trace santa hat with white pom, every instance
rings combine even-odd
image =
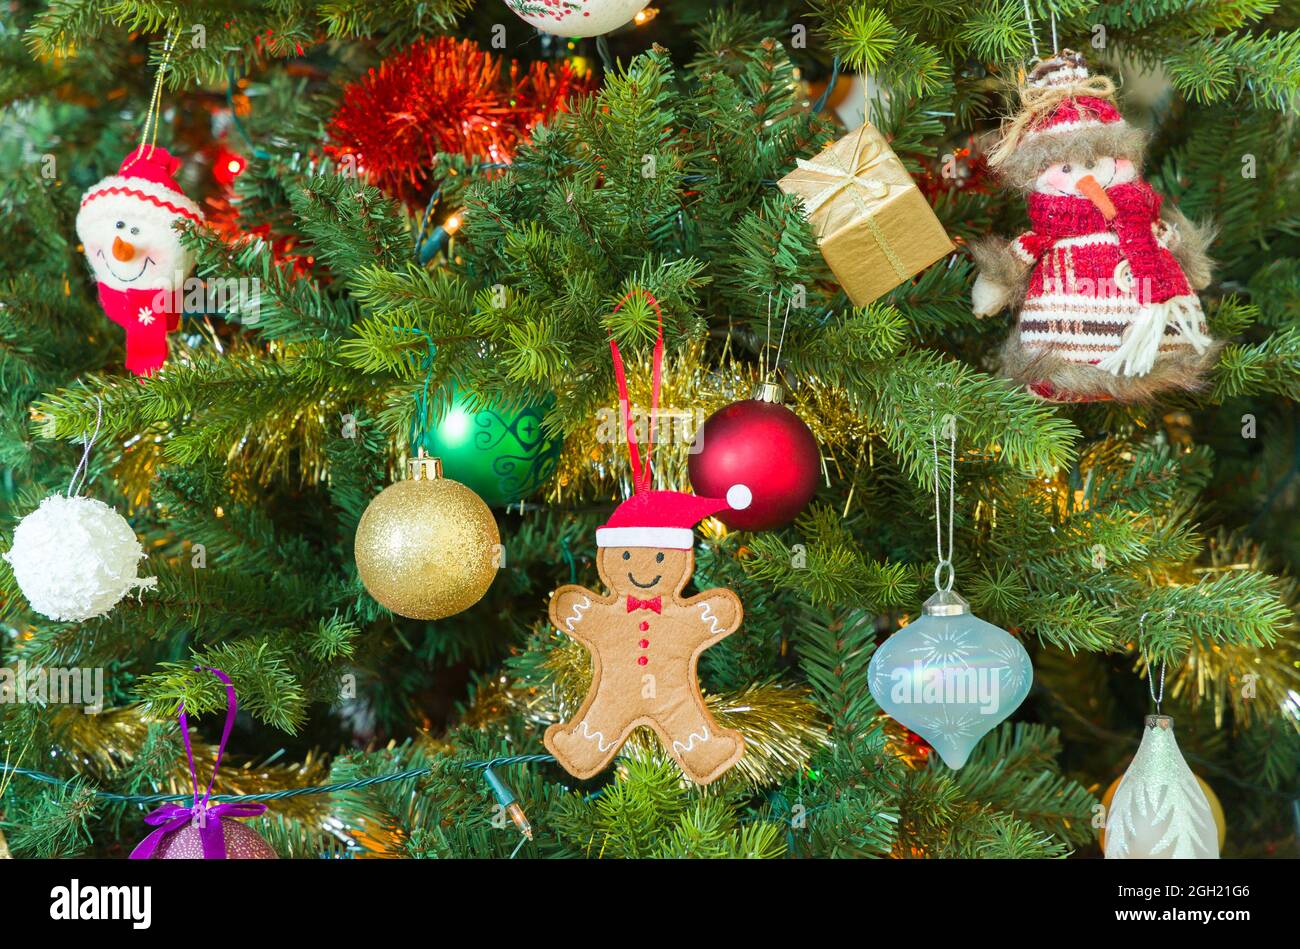
[[[694,527],[700,520],[725,510],[744,510],[753,501],[750,489],[741,483],[729,487],[725,499],[710,498],[666,490],[636,492],[616,508],[605,525],[596,530],[597,547],[644,547],[670,549],[692,549],[694,542]]]
[[[179,216],[199,222],[203,217],[200,207],[182,191],[174,177],[181,164],[180,160],[161,147],[142,145],[130,152],[123,160],[117,173],[101,180],[84,194],[81,203],[81,214],[88,215],[113,205],[113,198],[126,199],[137,213],[151,214],[168,223]]]
[[[172,224],[182,218],[198,223],[204,221],[200,206],[183,192],[174,177],[182,162],[162,147],[141,145],[124,158],[117,173],[99,181],[83,195],[75,226],[79,237],[84,244],[91,237],[92,229],[102,226],[110,227],[123,218],[156,224],[160,233],[156,240],[168,246],[174,259],[181,262],[180,269],[187,271],[191,263],[178,235],[172,234]]]
[[[662,312],[656,299],[646,291],[634,290],[625,295],[614,309],[616,313],[634,296],[640,294],[656,313],[657,337],[652,360],[652,398],[649,442],[643,457],[638,445],[636,431],[629,412],[629,397],[623,360],[617,343],[611,337],[610,346],[633,479],[633,494],[616,508],[605,525],[596,530],[597,547],[641,547],[691,550],[694,544],[693,527],[703,519],[725,510],[743,510],[752,503],[752,493],[745,484],[736,484],[728,487],[725,498],[709,498],[668,490],[651,490],[652,475],[650,457],[653,448],[664,354],[663,321]]]

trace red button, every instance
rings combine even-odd
[[[638,664],[643,666],[648,663],[648,657],[642,656],[637,659]]]
[[[639,626],[640,631],[647,631],[649,627],[649,623],[646,621],[642,621]]]
[[[639,641],[640,648],[644,649],[648,648],[649,644],[649,639],[643,639]]]

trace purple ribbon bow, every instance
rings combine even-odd
[[[211,792],[235,719],[237,708],[236,693],[229,677],[219,669],[208,667],[195,667],[211,672],[226,684],[228,703],[227,714],[211,777],[201,799],[199,794],[197,773],[192,751],[188,726],[183,703],[178,716],[191,773],[194,796],[192,804],[168,803],[145,816],[145,823],[157,827],[131,852],[130,859],[150,859],[165,838],[188,823],[198,827],[204,859],[226,859],[222,817],[237,818],[258,816],[268,809],[264,803],[237,801],[214,803],[210,801]]]

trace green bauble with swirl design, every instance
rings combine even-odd
[[[542,421],[553,400],[548,399],[541,404],[510,408],[493,402],[480,403],[476,412],[466,394],[454,390],[450,406],[444,416],[431,419],[431,427],[424,440],[425,450],[441,459],[445,476],[472,488],[490,507],[501,507],[521,500],[536,492],[555,470],[563,440],[543,432]]]

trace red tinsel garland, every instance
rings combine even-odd
[[[439,151],[492,162],[509,162],[517,145],[535,125],[564,109],[569,96],[589,90],[590,78],[577,75],[568,63],[552,64],[536,62],[525,68],[512,61],[505,76],[502,60],[471,42],[442,37],[430,41],[422,40],[373,69],[365,77],[348,85],[327,130],[333,142],[325,147],[336,158],[354,155],[361,170],[386,193],[410,202],[419,202],[419,191],[430,174]]]

